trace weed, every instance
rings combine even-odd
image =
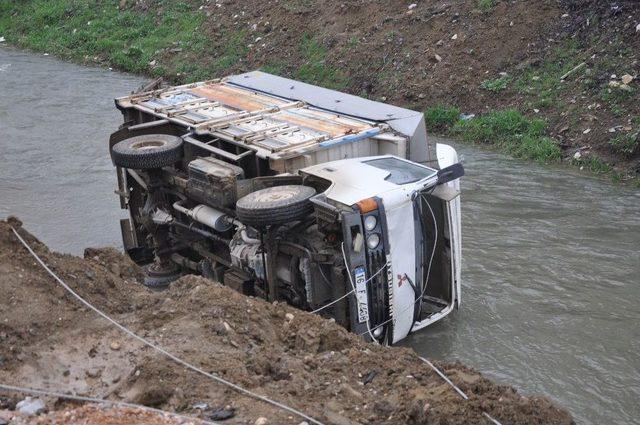
[[[572,164],[580,167],[580,169],[585,169],[595,174],[607,174],[612,172],[613,170],[612,166],[608,164],[598,156],[593,154],[589,154],[591,155],[581,157],[577,159],[572,159]]]
[[[327,50],[318,40],[307,35],[303,35],[300,45],[300,50],[301,54],[305,60],[304,64],[300,66],[296,74],[297,79],[310,83],[334,89],[344,89],[348,84],[348,79],[342,71],[331,67],[326,64],[326,58]]]
[[[628,157],[632,156],[640,150],[640,130],[639,132],[633,133],[621,134],[614,138],[609,141],[609,145],[613,151],[623,156]]]
[[[441,105],[436,105],[428,108],[425,112],[425,120],[427,128],[432,131],[439,132],[444,132],[450,129],[458,120],[460,115],[460,111],[457,107]]]
[[[496,0],[478,0],[478,7],[479,9],[484,11],[488,11],[494,7],[496,3]]]
[[[466,121],[458,121],[452,131],[466,142],[487,144],[495,146],[516,157],[535,160],[543,163],[558,162],[561,158],[561,150],[554,140],[545,136],[546,124],[542,119],[530,119],[524,116],[518,111],[514,109],[507,109],[489,113]]]
[[[486,80],[481,83],[480,88],[497,93],[506,89],[512,78],[506,75],[504,75],[499,78],[491,80]]]

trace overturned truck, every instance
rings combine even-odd
[[[452,146],[428,143],[423,114],[256,71],[220,79],[138,93],[115,99],[125,121],[110,137],[110,154],[116,168],[121,208],[128,210],[129,218],[121,220],[123,243],[128,255],[146,268],[146,285],[161,289],[184,273],[198,273],[244,293],[273,301],[284,301],[303,310],[320,312],[367,339],[391,344],[447,315],[460,304],[460,216],[459,179],[464,173]]]

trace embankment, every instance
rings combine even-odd
[[[112,67],[120,70],[165,77],[174,82],[196,81],[259,68],[270,72],[372,98],[427,111],[432,131],[446,132],[467,141],[494,146],[513,155],[542,162],[562,162],[619,180],[640,181],[640,78],[640,2],[633,0],[445,0],[425,2],[350,0],[338,2],[327,0],[227,0],[166,2],[158,0],[126,0],[103,2],[84,0],[8,0],[0,3],[0,35],[7,43],[83,63]],[[459,121],[460,113],[476,116],[470,121]]]
[[[491,382],[476,371],[459,364],[435,362],[471,398],[466,402],[410,349],[381,347],[366,343],[329,320],[279,304],[271,304],[239,294],[212,281],[193,276],[183,277],[164,292],[152,292],[139,284],[140,269],[113,249],[86,249],[84,258],[54,253],[23,229],[18,220],[0,221],[0,383],[130,402],[207,419],[223,413],[233,416],[224,423],[253,423],[262,416],[272,424],[300,423],[301,419],[245,396],[182,367],[110,326],[106,321],[81,306],[40,267],[12,233],[10,225],[16,227],[43,260],[79,294],[129,328],[187,361],[255,392],[278,400],[328,424],[422,424],[487,423],[483,411],[508,424],[572,424],[571,416],[545,398],[519,395],[515,389]],[[72,418],[141,414],[124,411],[79,409],[62,400],[46,399],[50,414],[37,423],[84,423]],[[24,394],[2,394],[0,412],[6,414]],[[140,424],[168,423],[142,415]]]

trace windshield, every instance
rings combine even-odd
[[[386,158],[381,158],[365,161],[362,163],[391,172],[390,174],[385,180],[398,185],[402,185],[415,182],[424,178],[431,176],[437,171],[411,162],[405,161],[392,157],[388,157]]]

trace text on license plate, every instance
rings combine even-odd
[[[355,271],[356,300],[357,302],[358,319],[359,323],[363,323],[368,321],[369,317],[368,308],[368,304],[366,282],[366,275],[364,267],[358,267]]]

